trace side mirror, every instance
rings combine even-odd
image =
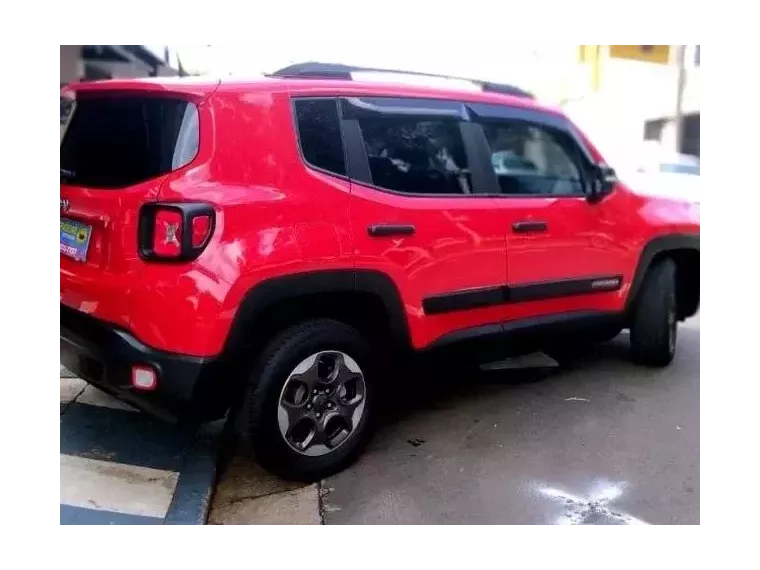
[[[614,169],[604,164],[596,165],[590,177],[587,196],[590,203],[597,203],[613,190],[618,180]]]

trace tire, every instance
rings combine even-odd
[[[672,259],[664,259],[650,269],[644,279],[631,319],[630,337],[632,359],[639,364],[652,367],[665,367],[671,363],[675,355],[678,321],[676,299],[676,265]]]
[[[341,322],[325,319],[319,319],[302,323],[287,329],[273,339],[263,351],[249,378],[239,420],[242,439],[262,467],[285,479],[306,482],[314,482],[343,470],[358,458],[370,436],[372,415],[375,407],[373,388],[378,368],[368,342],[356,329]],[[357,372],[348,369],[358,365],[363,383],[363,395],[351,412],[341,406],[347,399],[339,395],[339,381]],[[331,449],[326,445],[311,445],[299,450],[309,440],[317,442],[317,431],[320,425],[333,431],[336,423],[344,432],[350,423],[350,432]],[[318,377],[322,370],[320,362],[332,360],[333,368],[338,356],[344,366],[332,385],[319,379],[310,387],[297,379]],[[361,408],[361,413],[355,423],[336,416],[344,411],[349,417]],[[296,402],[296,396],[286,395],[286,383],[289,391],[297,391],[300,404],[280,407],[286,401]],[[303,417],[292,422],[285,409]],[[306,362],[307,369],[298,375],[296,368]],[[305,432],[314,433],[311,437],[303,436],[303,442],[299,439]],[[306,453],[322,453],[313,456]],[[284,422],[290,426],[280,427]]]

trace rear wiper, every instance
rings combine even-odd
[[[63,179],[63,178],[70,179],[75,177],[76,175],[74,171],[69,170],[62,168],[60,168],[60,178]]]

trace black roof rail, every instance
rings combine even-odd
[[[533,94],[515,86],[467,78],[427,73],[389,69],[361,67],[332,63],[308,62],[290,65],[267,75],[270,77],[352,80],[352,73],[362,72],[379,73],[386,73],[427,77],[470,82],[480,87],[483,91],[504,94],[531,99],[535,99]]]

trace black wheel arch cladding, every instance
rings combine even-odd
[[[313,299],[317,304],[331,297],[339,302],[346,296],[361,296],[373,300],[382,310],[383,315],[387,321],[385,325],[396,345],[404,348],[411,347],[411,338],[400,292],[389,276],[379,271],[345,269],[347,270],[322,270],[299,273],[273,278],[259,282],[246,293],[236,313],[226,341],[223,354],[228,358],[233,358],[246,344],[252,330],[255,331],[257,322],[261,322],[269,310],[285,303],[302,299]],[[263,331],[268,335],[272,331]]]
[[[625,309],[626,314],[630,315],[639,295],[645,276],[651,267],[663,258],[672,258],[676,262],[677,268],[679,311],[679,318],[684,319],[696,314],[699,306],[699,268],[700,236],[696,234],[669,234],[656,237],[649,241],[641,252],[629,293],[627,299]]]

